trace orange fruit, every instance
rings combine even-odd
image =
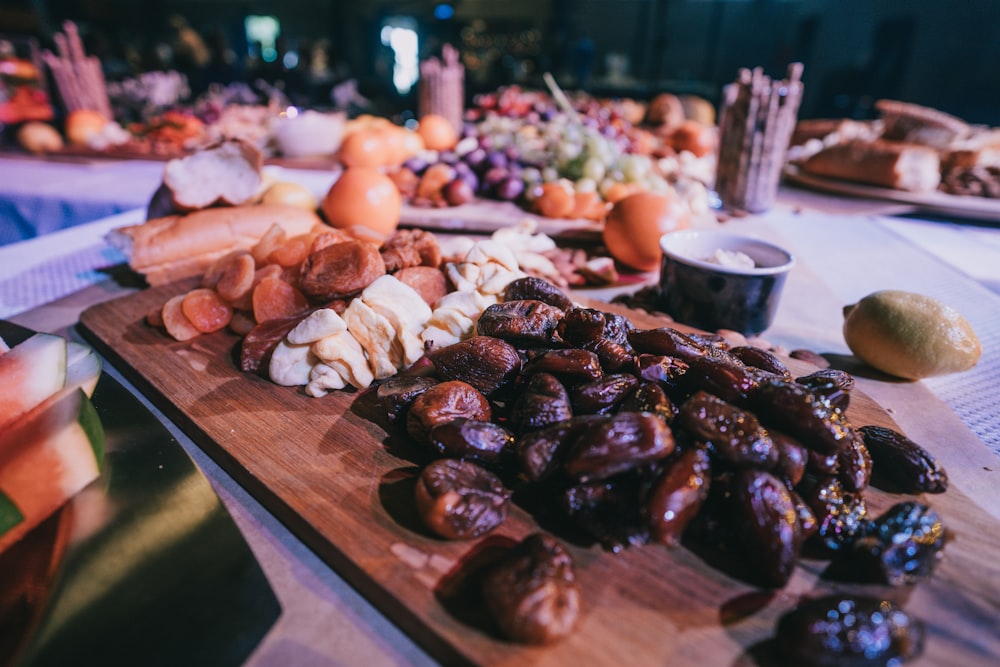
[[[394,182],[378,169],[371,167],[354,166],[346,168],[327,193],[321,205],[321,209],[327,221],[331,226],[348,230],[359,227],[367,228],[382,237],[388,237],[396,228],[399,222],[402,204],[402,197]]]
[[[338,153],[340,162],[346,167],[379,167],[388,164],[388,148],[382,134],[375,128],[361,127],[344,137]]]
[[[614,204],[605,222],[603,233],[603,241],[612,257],[622,264],[638,271],[653,271],[659,267],[662,253],[658,239],[665,233],[690,227],[690,216],[684,205],[676,195],[672,195],[642,191],[625,197]]]
[[[437,114],[427,114],[420,119],[417,132],[423,140],[426,149],[439,151],[454,148],[458,140],[458,132],[446,118]]]

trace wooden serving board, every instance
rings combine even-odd
[[[144,291],[92,307],[81,316],[81,331],[108,359],[242,485],[387,616],[440,661],[449,664],[510,665],[780,665],[768,643],[778,618],[802,596],[839,589],[821,576],[826,562],[804,559],[784,590],[763,591],[714,569],[685,548],[670,550],[654,544],[613,555],[595,546],[570,545],[583,591],[584,609],[579,627],[568,640],[543,648],[517,646],[494,637],[477,609],[462,603],[459,573],[496,545],[539,529],[530,515],[517,507],[494,535],[468,542],[447,542],[428,535],[413,510],[412,493],[420,455],[406,439],[386,430],[369,393],[337,392],[319,399],[238,371],[232,359],[238,339],[224,332],[179,343],[143,323],[144,314],[181,289],[176,285]],[[928,639],[923,657],[913,665],[1000,665],[1000,529],[999,522],[964,495],[962,479],[973,471],[949,470],[953,487],[945,494],[923,498],[939,512],[954,536],[933,578],[919,586],[896,589],[841,585],[841,589],[891,597],[928,625]],[[855,423],[893,425],[891,417],[871,400],[858,394],[849,411]],[[866,493],[873,511],[879,512],[902,498],[871,489]],[[663,320],[631,310],[637,327],[662,326]]]

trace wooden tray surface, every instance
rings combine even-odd
[[[144,324],[144,314],[183,288],[177,284],[140,292],[92,307],[81,316],[81,332],[146,395],[241,484],[386,615],[441,662],[489,665],[777,665],[768,644],[778,618],[802,596],[838,589],[821,577],[826,561],[803,560],[785,589],[773,592],[758,589],[709,566],[685,548],[671,550],[652,545],[612,555],[595,546],[570,545],[584,593],[584,613],[575,634],[563,642],[544,648],[518,646],[493,637],[474,608],[463,606],[454,589],[458,571],[495,545],[538,529],[533,519],[518,507],[493,536],[469,542],[447,542],[428,535],[412,508],[413,479],[419,470],[415,446],[384,428],[368,394],[342,391],[317,399],[238,371],[232,359],[238,338],[222,332],[180,344]],[[949,470],[952,486],[946,494],[923,498],[939,512],[955,537],[931,581],[909,588],[843,587],[895,599],[928,625],[928,640],[923,657],[914,665],[995,665],[1000,659],[1000,534],[998,521],[963,494],[963,479],[975,471]],[[888,414],[864,394],[857,394],[850,411],[854,424],[894,424]],[[866,492],[872,511],[878,512],[903,498],[871,489]],[[640,311],[628,311],[637,327],[660,326],[664,322]]]

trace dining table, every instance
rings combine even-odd
[[[790,250],[797,263],[788,277],[774,323],[759,336],[780,351],[807,349],[832,358],[851,358],[842,333],[843,307],[878,289],[900,289],[925,294],[944,301],[966,316],[982,342],[983,354],[976,366],[967,371],[913,382],[894,380],[876,374],[858,379],[865,392],[884,407],[903,431],[925,442],[967,442],[960,450],[938,445],[933,451],[946,468],[968,470],[962,491],[995,519],[1000,520],[1000,421],[995,404],[1000,378],[1000,217],[993,221],[945,218],[891,202],[838,196],[784,184],[772,209],[758,214],[725,217],[720,226],[764,239]],[[203,472],[246,539],[281,604],[282,614],[245,661],[247,667],[271,665],[437,665],[442,659],[419,634],[402,629],[384,609],[353,586],[349,576],[334,567],[191,438],[109,361],[105,369],[151,410]],[[127,210],[0,246],[0,318],[40,331],[81,339],[77,324],[86,309],[136,293],[142,286],[120,279],[127,258],[104,240],[111,229],[144,221],[154,168],[142,167],[147,181]],[[655,271],[629,283],[574,290],[574,296],[606,302],[657,280]],[[282,177],[300,178],[320,192],[328,175],[285,170]],[[38,209],[40,229],[52,210],[44,207]],[[913,401],[914,390],[927,400]]]

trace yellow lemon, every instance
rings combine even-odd
[[[845,306],[843,333],[847,344],[854,354],[867,364],[886,373],[908,379],[916,379],[968,370],[978,362],[982,351],[981,343],[968,321],[956,310],[938,300],[920,294],[898,290],[882,290],[870,294],[855,304]]]
[[[265,204],[283,204],[302,207],[307,210],[317,210],[319,204],[318,199],[308,188],[297,183],[282,181],[278,181],[266,188],[260,201]]]

